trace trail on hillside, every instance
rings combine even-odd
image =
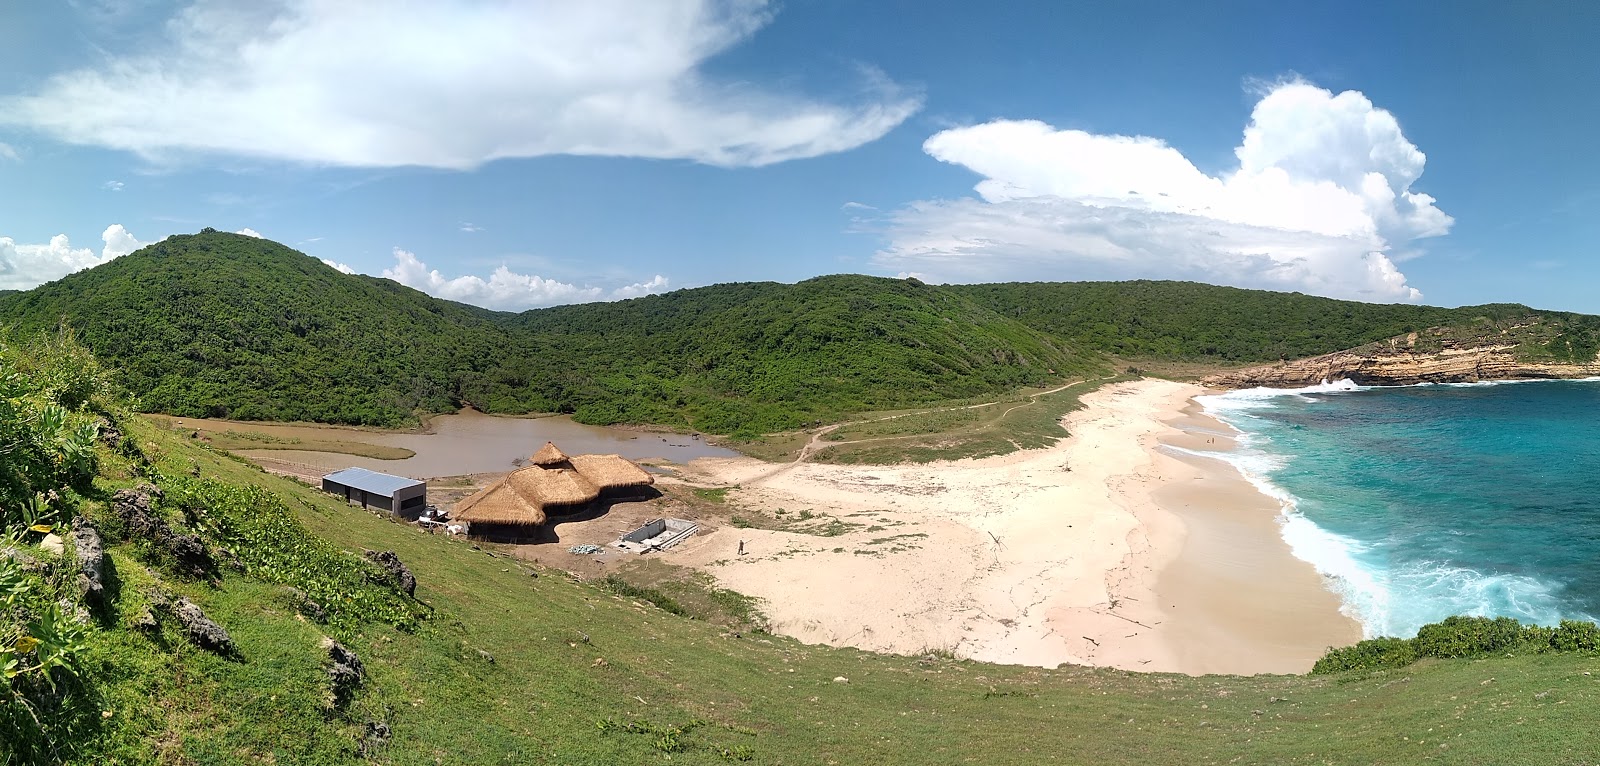
[[[819,428],[801,449],[793,461],[777,465],[771,469],[744,479],[742,483],[749,484],[767,480],[792,470],[809,460],[815,454],[831,447],[874,442],[900,440],[914,438],[919,435],[900,435],[841,441],[823,441],[827,435],[843,427],[896,420],[907,417],[957,411],[971,410],[997,406],[1005,401],[998,400],[984,403],[921,410],[880,417],[841,422]],[[1060,386],[1028,395],[1027,401],[1015,404],[1000,414],[996,421],[1002,420],[1016,410],[1037,404],[1042,397],[1057,393],[1090,380],[1083,379],[1069,382]],[[1104,376],[1098,380],[1108,380],[1116,376]]]

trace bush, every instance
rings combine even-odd
[[[1413,640],[1388,637],[1363,641],[1354,646],[1332,649],[1313,666],[1312,675],[1345,671],[1388,669],[1403,667],[1424,656],[1444,659],[1478,657],[1510,650],[1530,652],[1600,652],[1600,627],[1591,622],[1564,620],[1555,628],[1533,625],[1524,626],[1512,618],[1453,616],[1441,622],[1423,626]]]
[[[1548,643],[1551,648],[1557,651],[1593,651],[1600,650],[1600,627],[1594,623],[1569,620],[1563,620],[1558,627],[1552,632]]]
[[[1471,657],[1503,650],[1523,643],[1526,638],[1523,627],[1517,620],[1507,617],[1492,618],[1480,617],[1452,616],[1439,623],[1423,626],[1414,640],[1417,656],[1445,658]]]
[[[657,589],[646,587],[636,586],[613,574],[602,579],[599,583],[604,589],[621,596],[650,603],[666,612],[679,616],[689,616],[687,611],[673,599]]]
[[[1399,668],[1410,664],[1419,658],[1411,640],[1387,637],[1361,641],[1355,645],[1331,650],[1314,665],[1311,674],[1322,674],[1353,670],[1370,670]]]

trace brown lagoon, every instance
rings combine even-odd
[[[566,416],[526,418],[492,416],[467,409],[459,413],[434,417],[426,432],[404,432],[317,425],[172,418],[171,425],[215,435],[231,434],[276,445],[271,449],[231,448],[235,453],[261,463],[290,463],[326,472],[354,466],[419,478],[511,471],[547,441],[553,441],[569,454],[617,454],[636,460],[654,459],[680,463],[701,457],[736,457],[739,453],[684,434],[647,432],[578,424]],[[416,454],[402,459],[385,459],[292,447],[295,443],[332,441],[400,448]]]

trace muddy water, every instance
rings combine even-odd
[[[253,459],[297,462],[331,471],[353,466],[418,478],[429,478],[465,474],[510,471],[547,441],[553,441],[567,454],[618,454],[633,459],[663,459],[681,463],[700,457],[735,457],[738,453],[684,435],[646,433],[578,424],[567,417],[527,418],[498,417],[470,411],[433,418],[429,433],[404,433],[333,427],[182,419],[183,426],[208,431],[257,432],[280,438],[352,441],[406,448],[417,454],[402,460],[385,460],[335,453],[299,450],[242,450],[237,453]]]

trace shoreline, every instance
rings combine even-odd
[[[1304,672],[1327,648],[1360,640],[1360,626],[1339,611],[1339,601],[1308,562],[1295,558],[1278,531],[1279,506],[1225,461],[1173,453],[1162,446],[1215,449],[1231,447],[1232,428],[1204,414],[1191,398],[1205,391],[1198,386],[1150,379],[1108,386],[1085,396],[1084,406],[1063,420],[1071,435],[1053,447],[984,459],[897,466],[844,466],[802,463],[772,473],[770,464],[746,458],[699,458],[685,467],[684,476],[695,483],[741,486],[728,495],[733,505],[778,518],[830,516],[839,522],[831,536],[727,526],[663,554],[667,560],[709,573],[721,586],[762,599],[774,631],[804,641],[904,654],[945,651],[976,660],[1049,667],[1064,663],[1190,674]]]

